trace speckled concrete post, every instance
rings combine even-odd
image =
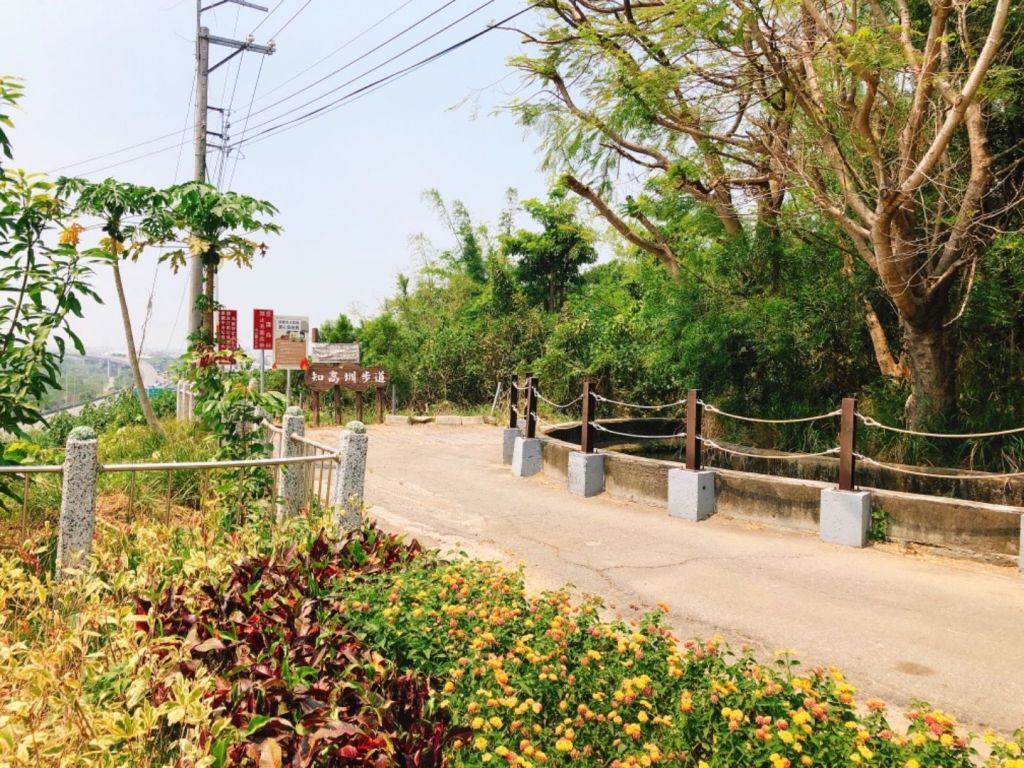
[[[302,501],[303,492],[304,464],[289,464],[281,467],[281,487],[277,513],[279,519],[297,514]],[[283,458],[298,457],[302,452],[300,444],[290,438],[294,436],[304,436],[304,414],[299,406],[290,406],[283,417],[281,442]]]
[[[66,456],[63,471],[63,487],[59,521],[56,576],[59,581],[72,576],[71,571],[83,568],[87,561],[95,528],[95,497],[98,468],[97,447],[98,443],[95,432],[90,427],[76,427],[69,435],[66,446]]]
[[[1024,575],[1024,516],[1021,516],[1021,522],[1020,543],[1019,550],[1019,571]]]
[[[362,521],[362,515],[368,442],[368,436],[362,423],[356,420],[348,423],[341,435],[339,445],[340,462],[335,478],[333,492],[333,515],[335,527],[340,531],[358,527]]]
[[[183,417],[183,395],[182,382],[178,381],[176,384],[176,406],[175,419],[180,421]]]

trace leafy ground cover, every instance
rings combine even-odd
[[[521,573],[466,559],[448,561],[369,526],[338,539],[320,530],[324,520],[314,513],[274,526],[258,515],[236,530],[224,531],[215,513],[196,513],[169,526],[155,520],[130,525],[116,518],[103,520],[89,570],[76,584],[53,584],[47,577],[50,555],[45,541],[0,557],[0,766],[369,766],[645,766],[791,768],[798,766],[968,766],[976,759],[973,743],[949,714],[922,706],[912,713],[910,731],[899,734],[888,724],[882,702],[856,702],[854,689],[837,669],[804,669],[787,654],[766,665],[747,652],[731,653],[719,640],[678,642],[656,612],[632,623],[604,620],[595,600],[578,601],[567,591],[527,595]],[[1018,733],[1015,741],[991,736],[986,766],[1024,768]]]

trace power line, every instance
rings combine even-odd
[[[261,20],[250,32],[250,35],[254,34],[267,20],[277,12],[286,0],[280,0]]]
[[[196,76],[194,72],[191,85],[190,85],[185,117],[185,126],[183,127],[182,134],[188,130],[189,119],[192,114],[192,107],[195,89]],[[179,150],[175,166],[174,178],[173,180],[175,184],[177,183],[181,160],[183,155],[184,142],[179,146]]]
[[[261,59],[255,82],[253,89],[253,94],[245,117],[241,134],[240,143],[244,140],[248,127],[249,120],[255,96],[259,83],[265,59]],[[241,155],[241,151],[236,148],[236,156],[228,182],[227,189],[231,189]]]
[[[445,9],[454,4],[458,0],[449,0],[444,5],[421,18],[394,35],[373,48],[324,76],[288,95],[255,111],[252,115],[257,115],[294,98],[302,93],[331,78],[369,56],[413,29],[421,25]],[[293,109],[300,109],[335,91],[329,91],[320,96]],[[397,55],[400,56],[427,41],[428,38]],[[351,80],[333,89],[338,90],[355,81]],[[378,65],[375,69],[379,68],[393,61],[395,57]],[[439,34],[453,25],[449,25],[435,34]],[[463,19],[476,12],[479,8],[466,15]],[[488,5],[495,0],[489,0],[483,5]],[[363,73],[357,80],[369,73]],[[460,19],[453,23],[459,23]]]
[[[189,144],[193,142],[189,138],[188,140],[154,150],[143,154],[137,155],[122,161],[82,172],[78,175],[86,176],[128,164],[132,162],[159,154],[177,149],[185,144]],[[151,142],[145,142],[143,144],[153,143]],[[142,146],[141,144],[136,146]]]
[[[233,145],[235,147],[256,142],[285,131],[343,106],[406,76],[419,69],[450,54],[526,13],[541,4],[545,0],[536,0],[525,8],[497,22],[486,27],[478,32],[410,65],[358,88],[325,105],[299,116],[266,128]],[[272,120],[260,124],[254,127],[266,126]]]
[[[270,37],[271,40],[275,40],[310,4],[313,0],[306,0],[306,1],[293,16],[289,18],[287,22]]]
[[[51,169],[46,173],[53,174],[74,167],[87,164],[91,162],[120,154],[175,136],[180,136],[188,131],[187,125],[184,129],[161,135],[151,139],[98,155]],[[176,144],[169,148],[172,149],[176,148],[180,145]]]
[[[338,47],[297,73],[269,89],[256,100],[264,98],[305,74],[363,37],[391,18],[416,0],[406,0],[402,4],[368,27]]]

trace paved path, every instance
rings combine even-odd
[[[427,544],[465,551],[477,557],[524,563],[531,588],[549,588],[571,583],[584,592],[601,595],[612,610],[627,615],[665,600],[671,607],[669,621],[681,636],[722,634],[734,647],[748,642],[767,660],[778,649],[793,649],[805,665],[834,664],[842,668],[863,697],[880,697],[903,709],[917,696],[954,714],[975,728],[991,727],[1007,732],[1024,723],[1024,578],[1011,569],[899,553],[893,548],[850,549],[821,543],[816,536],[755,526],[717,517],[699,524],[668,518],[664,510],[602,496],[586,500],[570,495],[563,483],[544,476],[518,480],[500,462],[501,431],[491,427],[427,426],[371,427],[367,497],[375,517],[386,528],[408,532]]]

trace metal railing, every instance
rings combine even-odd
[[[164,515],[169,519],[175,502],[175,476],[181,473],[195,473],[199,476],[195,493],[199,508],[211,495],[213,473],[233,469],[242,473],[263,470],[271,470],[270,500],[278,502],[282,470],[288,467],[301,467],[302,477],[300,505],[306,506],[315,502],[325,506],[330,505],[333,499],[333,482],[337,475],[340,458],[338,449],[299,435],[293,435],[291,450],[285,450],[282,427],[265,420],[262,425],[272,446],[271,457],[245,460],[221,460],[174,462],[145,462],[97,464],[96,475],[128,474],[126,516],[131,519],[143,490],[139,475],[166,473],[166,480],[161,491]],[[28,535],[30,502],[36,477],[47,475],[64,475],[64,465],[0,465],[0,483],[5,479],[18,496],[23,537]],[[59,489],[50,487],[51,492]]]

